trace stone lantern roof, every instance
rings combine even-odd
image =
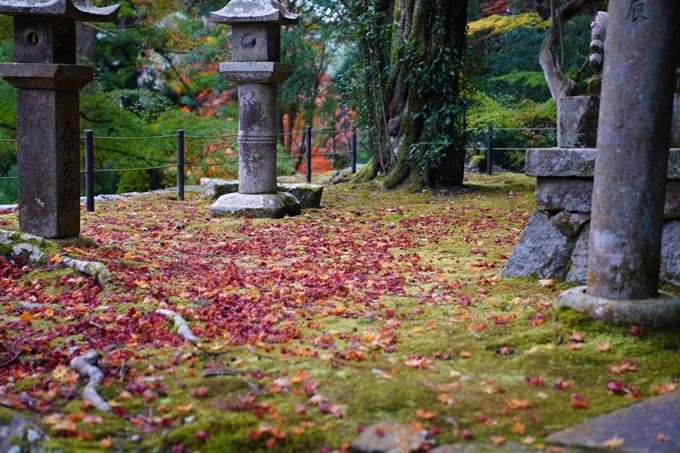
[[[211,13],[212,20],[216,23],[234,24],[257,23],[267,23],[283,25],[294,25],[298,23],[299,15],[288,12],[277,0],[231,0],[224,8],[216,12]],[[0,2],[7,0],[0,0]]]
[[[87,22],[114,22],[121,5],[106,7],[97,7],[93,5],[87,0],[0,0],[0,14],[12,16],[48,16]]]

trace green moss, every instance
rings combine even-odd
[[[346,298],[319,299],[305,310],[288,307],[286,312],[301,331],[300,339],[281,345],[263,344],[223,347],[224,355],[214,356],[187,345],[155,349],[133,343],[119,347],[134,350],[136,357],[127,361],[142,382],[149,364],[168,389],[149,403],[136,396],[131,402],[118,397],[128,383],[116,380],[98,389],[105,399],[118,401],[132,416],[172,418],[172,427],[147,434],[117,415],[103,414],[103,424],[77,426],[94,437],[91,442],[53,437],[45,446],[75,452],[98,451],[98,441],[111,434],[116,451],[160,452],[181,443],[191,452],[266,452],[270,434],[248,435],[264,425],[279,426],[287,435],[277,441],[273,451],[291,453],[318,451],[327,443],[333,450],[357,437],[356,427],[384,420],[441,427],[445,433],[434,437],[437,443],[458,441],[450,429],[471,429],[480,443],[493,434],[504,434],[517,444],[520,436],[510,432],[514,415],[527,425],[527,435],[550,432],[629,404],[632,400],[607,394],[607,382],[622,379],[640,388],[643,398],[651,395],[650,386],[668,383],[677,373],[678,330],[645,330],[637,337],[628,328],[595,322],[581,313],[555,307],[556,297],[570,285],[559,282],[552,288],[542,287],[536,278],[498,279],[505,261],[501,256],[509,256],[526,217],[534,208],[532,180],[522,175],[502,174],[492,176],[468,175],[466,189],[452,196],[376,190],[381,181],[355,186],[340,184],[325,189],[325,199],[334,201],[326,210],[282,220],[261,219],[249,220],[248,229],[305,226],[321,218],[320,226],[340,227],[357,220],[359,230],[370,232],[370,240],[381,241],[395,230],[415,238],[413,248],[401,249],[385,243],[383,264],[405,279],[404,295],[381,296],[366,306],[351,297],[368,281],[349,282],[350,295]],[[98,218],[84,216],[84,222],[106,222],[130,240],[93,249],[73,251],[89,260],[101,257],[133,267],[148,266],[150,275],[160,275],[167,263],[193,258],[183,254],[143,257],[136,249],[146,246],[142,224],[150,229],[174,221],[184,221],[185,228],[164,241],[205,240],[207,257],[209,242],[236,241],[246,244],[251,240],[243,219],[206,219],[209,203],[194,197],[176,205],[156,195],[100,205]],[[267,391],[274,379],[295,376],[298,371],[309,373],[329,405],[340,405],[343,418],[337,419],[310,403],[300,382],[281,392]],[[387,328],[386,310],[392,310],[399,323],[393,353],[364,341],[364,335]],[[185,287],[172,288],[165,303],[185,305],[188,322],[199,327],[205,323],[188,315],[206,304],[198,298],[177,296]],[[252,376],[200,377],[207,364],[234,365]],[[108,301],[118,317],[133,307],[140,313],[153,310],[150,292],[141,303]],[[24,281],[42,279],[55,286],[67,270],[50,271],[35,270],[24,276]],[[347,259],[362,253],[367,236],[345,232],[343,239],[354,245]],[[623,360],[638,364],[639,370],[621,377],[611,373],[608,367]],[[237,258],[239,269],[253,269],[263,260],[254,254]],[[267,409],[257,415],[254,410],[235,410],[248,396]],[[573,409],[568,403],[573,392],[586,396],[589,409]],[[506,412],[508,399],[529,400],[531,409]],[[267,295],[274,283],[266,282],[248,289],[255,298]],[[321,349],[311,338],[331,334],[335,349]],[[573,332],[583,332],[584,342],[579,350],[566,348]],[[82,409],[77,398],[53,410],[72,414]],[[421,257],[414,262],[431,270],[412,273],[405,257],[416,253]],[[422,356],[432,363],[419,369],[404,364],[411,356]],[[306,349],[316,357],[281,353],[281,347]],[[362,346],[363,358],[358,361],[347,360],[345,352]],[[526,376],[541,376],[546,385],[534,388],[523,381]],[[182,359],[172,375],[158,366],[168,366],[175,353]],[[430,422],[417,418],[416,409],[436,412]],[[195,398],[190,392],[200,386],[207,388],[209,398]],[[571,382],[570,390],[557,390],[549,384],[558,380]],[[19,314],[2,305],[0,315],[15,321]],[[493,427],[474,421],[480,414],[499,422]],[[17,387],[22,391],[46,376],[23,380]],[[235,258],[209,255],[213,266]],[[46,329],[50,320],[35,319],[33,329]],[[347,315],[330,315],[331,307],[347,307]],[[449,406],[437,399],[444,392],[456,401]],[[594,346],[608,341],[611,347],[603,353]],[[220,348],[223,331],[219,330],[212,339]],[[111,219],[128,219],[133,211],[136,221],[125,224]],[[275,263],[286,270],[294,258]],[[468,443],[476,451],[491,451],[484,446]],[[196,207],[194,211],[176,210],[177,205]],[[180,405],[194,404],[189,412],[179,411]],[[193,365],[185,357],[189,352],[197,355]],[[85,334],[68,337],[77,345]],[[664,291],[680,293],[675,286],[663,286]],[[306,429],[303,435],[293,434],[292,427]],[[65,348],[63,338],[50,345]],[[304,405],[306,413],[296,413],[296,405]],[[207,441],[196,437],[201,430],[207,434]],[[321,256],[314,266],[330,262]],[[529,422],[528,413],[538,418],[538,423]],[[544,323],[531,323],[541,314]],[[140,435],[139,444],[131,441],[133,435]],[[192,274],[187,260],[187,282]]]

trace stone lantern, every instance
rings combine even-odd
[[[218,216],[231,214],[252,217],[280,217],[299,214],[300,206],[295,197],[285,192],[277,193],[276,168],[277,124],[277,84],[286,81],[293,72],[293,66],[280,63],[280,46],[281,26],[298,24],[298,15],[290,13],[276,0],[232,0],[221,10],[210,14],[214,23],[232,24],[232,61],[219,64],[219,71],[228,79],[238,84],[239,109],[239,130],[238,135],[239,157],[239,192],[223,195],[211,207],[211,215]]]
[[[92,67],[76,65],[76,21],[97,22],[115,20],[120,6],[101,8],[91,5],[88,0],[0,0],[0,14],[14,16],[14,49],[16,63],[0,63],[0,76],[17,89],[16,104],[19,221],[20,231],[47,238],[64,238],[78,236],[80,231],[79,170],[80,166],[79,90],[91,81],[94,73]]]

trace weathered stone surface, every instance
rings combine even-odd
[[[676,285],[680,285],[680,220],[671,220],[664,224],[662,235],[661,258],[660,275],[659,277],[661,281],[671,283]]]
[[[28,452],[30,453],[45,452],[45,450],[39,447],[36,443],[45,437],[41,429],[34,423],[22,417],[14,415],[7,425],[0,424],[0,452],[10,452],[14,447],[16,452]],[[18,444],[24,444],[28,441],[29,445],[23,448]]]
[[[680,3],[675,0],[660,0],[654,3],[644,2],[644,20],[629,20],[629,5],[616,1],[609,10],[610,15],[598,127],[597,148],[590,231],[588,295],[615,300],[643,300],[657,295],[667,166],[677,65],[675,60],[678,50],[678,24],[680,20]],[[673,39],[664,39],[671,34]]]
[[[315,184],[307,184],[277,183],[277,192],[287,192],[293,195],[300,203],[301,209],[319,208],[321,201],[324,186]],[[200,182],[201,184],[202,194],[205,199],[215,200],[223,195],[233,193],[239,192],[239,182],[235,180],[227,180],[212,178],[202,178]]]
[[[593,177],[594,171],[596,149],[591,149],[544,148],[546,149],[530,149],[526,151],[525,172],[528,176],[541,177]]]
[[[535,193],[537,209],[545,211],[567,211],[581,213],[585,213],[590,212],[591,208],[593,180],[590,179],[554,178],[542,177],[537,179]]]
[[[671,138],[671,148],[680,148],[680,93],[674,93],[673,110],[672,117]]]
[[[423,443],[424,439],[423,435],[407,426],[395,423],[382,422],[366,427],[363,431],[351,444],[352,451],[356,453],[408,453],[416,451],[420,449]]]
[[[558,128],[558,146],[562,148],[591,148],[595,147],[597,138],[597,129],[599,110],[599,96],[570,96],[562,98],[561,103]]]
[[[20,231],[47,238],[64,238],[78,235],[80,230],[80,213],[79,172],[80,167],[79,136],[79,95],[76,91],[28,90],[21,89],[17,91],[17,148],[19,215]]]
[[[548,442],[571,446],[580,446],[594,448],[602,448],[603,443],[615,437],[623,438],[624,442],[616,451],[626,453],[675,453],[680,452],[680,408],[680,390],[668,394],[656,397],[601,416],[551,435],[547,438]],[[665,442],[657,440],[657,435],[664,433],[669,439]]]
[[[38,246],[31,244],[24,244],[18,244],[12,247],[12,253],[13,257],[18,257],[22,259],[23,264],[31,265],[39,262],[44,261],[45,255],[43,252],[41,252]]]
[[[671,219],[680,217],[680,180],[668,180],[667,182],[664,209],[664,219]]]
[[[555,215],[550,217],[551,223],[558,228],[559,231],[564,235],[571,238],[577,237],[580,233],[584,224],[590,220],[590,213],[562,211]]]
[[[289,193],[283,192],[273,194],[252,194],[234,193],[221,196],[210,208],[211,217],[234,216],[241,216],[253,218],[281,218],[285,216],[294,216],[300,214],[300,203],[294,196]]]
[[[566,279],[567,282],[572,283],[576,282],[585,284],[587,280],[588,243],[589,241],[589,225],[585,225],[582,230],[574,248],[571,258],[571,264]]]
[[[539,177],[536,184],[535,195],[538,210],[552,211],[565,211],[582,214],[591,212],[593,179]],[[680,218],[680,180],[668,180],[667,185],[664,210],[664,219]]]
[[[249,83],[271,84],[284,82],[292,75],[294,66],[275,62],[224,62],[219,64],[219,72],[223,74],[228,80],[238,83],[248,84]]]
[[[558,299],[558,304],[587,314],[596,320],[605,321],[620,325],[641,325],[655,327],[680,325],[680,299],[670,294],[660,291],[656,297],[636,300],[599,297],[586,293],[586,286],[579,286],[563,292]]]
[[[246,194],[276,193],[276,153],[277,141],[276,104],[277,84],[239,84],[238,88],[239,98],[239,132],[238,136],[239,154],[239,192]]]
[[[596,149],[576,149],[554,148],[546,148],[542,149],[530,149],[526,151],[525,172],[528,176],[541,177],[568,177],[591,178],[594,174]],[[670,148],[669,155],[668,171],[667,175],[669,179],[680,179],[680,148]]]
[[[213,22],[230,24],[239,23],[253,23],[264,22],[275,23],[281,25],[293,25],[298,23],[299,16],[289,12],[276,0],[232,0],[223,8],[219,11],[211,13],[211,18]]]
[[[323,191],[323,186],[315,184],[292,184],[285,183],[281,184],[278,184],[278,192],[286,192],[290,193],[296,197],[300,203],[302,209],[320,208]]]
[[[238,192],[239,182],[236,180],[228,180],[212,178],[201,178],[200,182],[203,198],[210,200],[216,200],[221,196],[226,194]]]
[[[515,248],[502,274],[503,278],[516,277],[526,277],[535,275],[541,278],[564,278],[566,274],[566,269],[575,241],[562,235],[559,231],[550,221],[548,214],[536,210],[530,219],[519,242]]]
[[[239,157],[239,193],[243,195],[272,194],[272,197],[253,198],[224,195],[211,208],[212,216],[227,212],[262,217],[277,217],[299,213],[300,205],[297,199],[294,203],[286,197],[293,195],[280,196],[277,192],[276,170],[277,126],[277,84],[287,80],[293,72],[292,66],[280,64],[280,25],[295,25],[300,17],[289,12],[276,0],[231,0],[223,9],[211,13],[212,22],[232,24],[232,61],[219,64],[219,71],[228,79],[238,83],[239,112],[239,131],[238,135]],[[243,211],[239,205],[248,210]]]
[[[11,262],[15,258],[20,258],[22,264],[31,265],[43,264],[47,261],[48,253],[53,253],[55,246],[47,242],[40,237],[28,234],[4,230],[0,230],[0,255]]]
[[[115,21],[120,5],[116,5],[102,8],[94,6],[87,0],[0,0],[0,14],[7,15],[42,16],[57,16],[79,21],[92,22],[110,22]]]
[[[671,136],[671,148],[680,148],[680,94],[676,93],[674,96],[673,111],[672,123]]]
[[[66,64],[30,63],[0,63],[0,76],[15,88],[49,90],[80,90],[94,78],[94,71],[92,67]]]

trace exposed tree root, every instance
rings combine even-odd
[[[171,310],[163,309],[157,309],[156,312],[164,316],[168,319],[171,319],[177,328],[177,334],[183,339],[196,345],[199,343],[199,339],[192,333],[191,329],[184,319],[183,317]]]
[[[107,402],[100,396],[96,388],[100,384],[104,377],[103,373],[97,365],[100,356],[97,351],[90,351],[82,355],[77,357],[72,360],[70,364],[71,368],[75,371],[82,377],[88,379],[88,381],[82,394],[84,400],[92,404],[98,409],[105,412],[110,412],[111,408]]]
[[[104,265],[100,263],[78,260],[62,255],[61,258],[61,263],[67,267],[77,272],[93,277],[101,286],[104,290],[108,289],[112,278],[112,275],[109,269]]]

